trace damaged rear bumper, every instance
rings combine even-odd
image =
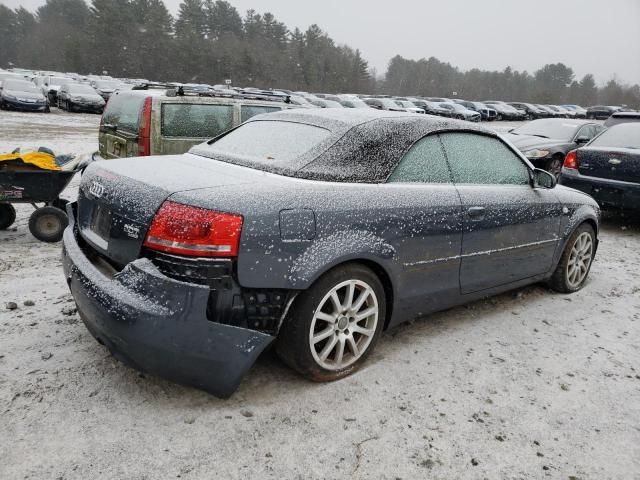
[[[111,275],[88,257],[78,243],[73,214],[69,205],[70,226],[65,230],[63,241],[63,266],[65,275],[80,315],[91,334],[109,349],[115,357],[134,368],[201,389],[223,398],[230,397],[240,384],[242,378],[265,348],[276,338],[257,331],[216,323],[207,319],[206,311],[209,292],[207,287],[178,281],[166,277],[146,258],[129,263],[119,274]]]

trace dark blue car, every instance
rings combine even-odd
[[[8,79],[3,82],[0,92],[0,109],[6,109],[28,111],[33,111],[50,112],[49,100],[44,95],[33,83],[26,80]]]
[[[640,211],[640,123],[622,123],[613,126],[602,133],[585,146],[569,152],[566,157],[559,181],[563,184],[581,190],[593,196],[603,208],[632,211]]]
[[[272,343],[285,363],[314,381],[327,381],[344,377],[360,367],[385,329],[419,316],[543,280],[560,292],[571,293],[583,287],[597,248],[599,207],[588,195],[563,187],[555,187],[555,177],[534,167],[514,148],[492,132],[471,124],[426,116],[361,109],[290,110],[260,116],[186,154],[95,162],[84,173],[77,203],[69,205],[71,223],[64,235],[64,271],[80,314],[91,333],[118,358],[142,370],[196,386],[220,396],[230,396],[260,353]]]

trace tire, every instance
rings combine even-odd
[[[31,216],[29,220],[29,230],[35,238],[43,242],[52,243],[60,241],[62,238],[64,230],[68,224],[68,218],[65,212],[56,207],[46,206],[36,210]]]
[[[561,172],[564,161],[563,157],[559,155],[554,155],[547,163],[545,167],[546,170],[557,178],[558,178]]]
[[[595,233],[593,227],[586,223],[582,223],[573,233],[567,242],[560,260],[557,267],[549,281],[549,286],[554,290],[561,293],[573,293],[583,288],[591,268],[596,249],[596,242]],[[576,269],[580,270],[578,274],[573,273]]]
[[[276,352],[287,365],[309,379],[318,382],[334,381],[354,373],[366,360],[375,346],[384,326],[386,310],[386,302],[384,288],[376,274],[362,264],[350,263],[335,268],[318,279],[310,288],[299,295],[289,312],[276,342]],[[352,301],[355,311],[344,311],[351,286],[353,286]],[[360,320],[350,314],[370,312]],[[332,292],[336,293],[340,309],[332,298]],[[312,338],[313,334],[322,338],[313,342]],[[360,306],[356,305],[362,299],[361,295],[366,295]],[[342,348],[343,355],[339,356]]]
[[[11,204],[5,203],[0,203],[0,230],[5,230],[9,228],[15,222],[16,218],[16,213],[15,209]]]

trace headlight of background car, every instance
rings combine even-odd
[[[524,155],[528,158],[543,158],[549,155],[549,151],[545,150],[544,150],[535,149],[524,152]]]
[[[2,96],[6,99],[8,100],[17,101],[17,97],[14,96],[7,93],[4,93]]]

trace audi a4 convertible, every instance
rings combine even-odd
[[[559,185],[551,174],[534,168],[523,155],[495,133],[470,123],[433,117],[362,109],[288,110],[259,116],[183,155],[113,160],[92,163],[84,173],[77,202],[68,205],[70,223],[63,236],[63,270],[87,329],[118,358],[133,367],[228,398],[260,354],[272,344],[285,363],[313,381],[331,381],[355,372],[368,358],[383,330],[413,318],[536,282],[546,282],[558,292],[573,293],[584,286],[598,245],[599,208],[591,196]]]

